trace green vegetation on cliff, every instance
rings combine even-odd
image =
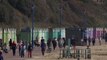
[[[61,22],[61,26],[66,27],[70,27],[74,26],[79,27],[107,27],[107,1],[103,1],[105,2],[101,4],[96,4],[98,3],[92,0],[34,0],[35,8],[35,27],[60,27],[60,20]],[[32,4],[32,0],[0,0],[1,1],[0,4],[0,26],[3,27],[13,27],[20,28],[28,26],[31,26],[32,16],[32,10],[31,8]],[[61,12],[61,7],[62,9],[62,15]]]

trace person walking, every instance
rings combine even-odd
[[[62,38],[64,42],[63,45],[64,49],[66,45],[66,39],[64,38]]]
[[[48,50],[49,54],[51,52],[52,48],[51,49],[52,45],[52,40],[49,38],[47,42]]]
[[[93,47],[95,44],[95,38],[93,36],[92,41]]]
[[[105,38],[104,36],[105,40],[105,43],[107,43],[107,33],[105,33]]]
[[[29,43],[28,48],[28,59],[29,57],[32,58],[32,47],[31,43]]]
[[[9,43],[10,51],[12,48],[12,39],[10,39]]]
[[[57,43],[55,39],[56,39],[55,37],[52,41],[54,51],[56,49],[57,45]]]
[[[82,44],[87,45],[87,37],[85,36],[83,40],[85,42]]]
[[[24,57],[24,52],[25,48],[24,45],[25,47],[24,43],[21,44],[20,55],[22,57]]]
[[[41,51],[43,56],[44,56],[46,47],[46,45],[44,41],[44,39],[42,39],[41,42]]]
[[[21,54],[20,50],[21,52],[21,46],[22,42],[21,40],[18,44],[19,50],[19,57]]]
[[[88,40],[88,44],[90,47],[91,42],[91,38],[89,36]]]
[[[13,41],[12,46],[13,57],[14,55],[15,57],[16,51],[16,45],[15,41]]]

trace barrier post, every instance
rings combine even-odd
[[[77,60],[80,60],[80,50],[78,48],[76,51],[77,56],[76,54]]]
[[[70,39],[68,39],[68,43],[67,52],[68,57],[70,57],[70,52],[71,54],[70,50],[70,47],[71,43]]]
[[[87,49],[87,59],[91,59],[91,49]]]
[[[87,48],[85,50],[85,59],[91,59],[91,50],[88,45]]]
[[[85,54],[84,53],[84,49],[81,49],[81,56],[83,59]]]

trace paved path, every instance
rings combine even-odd
[[[36,47],[33,51],[33,57],[32,58],[28,58],[27,55],[27,53],[25,53],[25,57],[23,58],[19,57],[18,54],[18,49],[17,51],[17,55],[13,57],[12,54],[11,50],[8,54],[3,53],[4,59],[5,60],[72,60],[70,59],[58,59],[59,55],[59,49],[58,48],[54,51],[51,52],[53,53],[46,53],[45,56],[42,56],[41,54],[40,47]],[[104,44],[104,41],[101,43],[103,43],[100,47],[99,43],[98,45],[98,41],[96,41],[97,43],[96,45],[98,46],[92,46],[90,47],[92,51],[92,59],[90,60],[107,60],[107,56],[106,58],[107,54],[107,45]],[[83,48],[83,49],[87,47],[85,46],[79,46],[76,48]],[[74,60],[78,60],[76,59],[71,59]],[[83,60],[85,59],[80,59]]]
[[[10,52],[6,54],[7,53],[3,53],[4,59],[5,60],[22,60],[29,59],[27,56],[27,52],[25,53],[25,57],[23,58],[20,57],[18,53],[18,48],[17,51],[16,56],[12,56],[12,51],[10,51]],[[40,50],[39,46],[38,48],[37,46],[33,51],[33,56],[42,56]]]

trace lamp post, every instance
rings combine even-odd
[[[34,47],[34,39],[33,34],[34,36],[33,32],[34,28],[34,11],[35,7],[34,4],[34,0],[32,0],[32,47]]]
[[[61,38],[61,26],[62,14],[62,0],[61,0],[60,7],[60,11],[59,9],[60,13],[60,17],[59,22],[59,27],[60,29],[58,38],[62,39]],[[61,52],[62,50],[62,48],[60,48],[60,54],[59,58],[63,57],[62,56]]]
[[[59,20],[60,32],[58,33],[60,33],[59,37],[61,38],[61,28],[62,22],[61,22],[63,18],[62,13],[63,13],[62,9],[63,11],[63,4],[62,6],[63,2],[62,4],[63,1],[61,0],[60,9],[60,20]]]

